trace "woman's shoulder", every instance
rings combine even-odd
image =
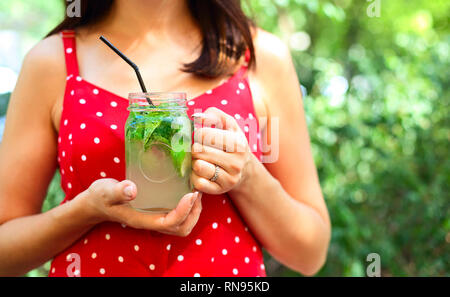
[[[41,40],[29,50],[24,59],[23,63],[23,67],[31,68],[29,70],[46,70],[46,74],[50,74],[58,72],[65,69],[65,64],[63,43],[59,34],[55,34]]]
[[[296,94],[298,87],[298,80],[295,68],[292,59],[289,48],[280,38],[268,32],[258,28],[255,32],[253,37],[255,51],[256,63],[256,67],[252,68],[249,74],[252,91],[256,108],[259,109],[262,116],[268,116],[274,111],[274,107],[281,105],[289,105],[290,100],[286,98],[279,101],[280,93],[285,93]],[[266,108],[271,105],[271,112]]]
[[[276,72],[283,68],[289,67],[292,62],[291,56],[289,48],[279,37],[260,28],[257,28],[254,33],[253,41],[254,43],[257,68],[263,68],[263,70],[272,70]]]
[[[15,92],[13,93],[22,94],[26,94],[24,100],[36,100],[37,97],[41,105],[49,108],[53,108],[55,104],[64,92],[66,77],[66,70],[63,44],[60,35],[52,35],[40,41],[28,51],[24,58]],[[29,98],[27,90],[32,90],[33,97]]]

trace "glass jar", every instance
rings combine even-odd
[[[180,199],[186,194],[192,191],[193,187],[190,183],[191,165],[192,123],[187,114],[186,99],[186,93],[177,93],[158,92],[154,93],[129,93],[129,114],[125,126],[126,178],[134,182],[137,187],[137,197],[130,203],[133,208],[146,212],[168,212],[176,207]],[[150,99],[154,105],[149,104],[146,98]]]

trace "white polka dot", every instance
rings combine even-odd
[[[238,90],[240,89],[236,90],[236,94],[240,95],[238,94],[240,94],[240,90]]]
[[[231,223],[231,218],[229,216],[227,219],[227,223]]]
[[[256,246],[252,246],[254,247],[252,248],[253,252],[256,252],[257,250]]]
[[[94,259],[98,256],[97,255],[95,252],[91,254],[91,258]]]
[[[64,175],[65,174],[65,170],[63,169],[61,169],[61,174]]]
[[[117,129],[117,125],[114,125],[114,124],[110,126],[111,129],[116,130]]]
[[[249,127],[248,126],[244,126],[244,131],[248,133],[249,131]]]
[[[235,114],[234,117],[238,120],[241,118],[239,114]]]
[[[80,272],[78,269],[74,271],[74,275],[77,276],[81,273]]]
[[[73,171],[73,167],[71,166],[70,165],[69,169],[72,173]]]
[[[71,48],[67,48],[66,51],[67,54],[71,54],[73,51],[73,49]]]
[[[100,139],[97,137],[94,138],[94,143],[99,144],[100,143]]]
[[[103,113],[101,112],[96,112],[96,116],[101,117],[103,116]]]
[[[73,89],[70,93],[73,97],[74,94],[74,91]]]
[[[118,259],[119,262],[123,263],[124,262],[124,258],[121,256],[119,256]]]
[[[155,269],[155,265],[154,264],[150,264],[149,267],[150,270],[154,270]]]
[[[100,176],[102,177],[106,177],[106,173],[104,172],[100,172]]]
[[[85,239],[84,242],[84,244],[87,244],[88,243],[88,239]]]
[[[93,89],[93,94],[98,95],[99,94],[99,90],[97,89]]]
[[[67,76],[66,80],[68,81],[69,80],[73,77],[72,73],[71,75]]]
[[[185,260],[184,259],[183,255],[179,255],[177,258],[177,260],[181,262],[181,261]]]
[[[249,257],[245,257],[244,261],[246,261],[244,262],[248,264],[250,261]]]
[[[86,102],[86,100],[84,99],[80,99],[79,102],[81,104],[85,104]]]
[[[223,255],[227,255],[227,250],[225,249],[223,249],[222,252]]]
[[[58,137],[58,143],[61,143],[61,137]]]
[[[81,129],[85,129],[86,128],[86,124],[84,123],[83,122],[80,126]]]
[[[67,126],[68,122],[68,120],[66,118],[64,121],[64,126]]]
[[[82,161],[86,161],[86,159],[87,159],[85,155],[82,155],[81,157]]]
[[[68,183],[67,186],[70,190],[72,188],[72,184],[70,183]]]
[[[120,163],[120,159],[118,157],[114,157],[114,162],[116,163]]]
[[[244,90],[245,89],[245,85],[243,83],[239,83],[239,85],[238,85],[241,90]]]
[[[71,146],[73,144],[71,140],[70,143]]]
[[[202,244],[202,240],[201,239],[197,239],[196,242],[197,245],[201,245]]]
[[[117,105],[117,102],[113,101],[109,104],[113,107],[117,107],[118,103]]]
[[[195,104],[195,101],[191,100],[189,102],[188,100],[188,105],[191,106]]]
[[[111,237],[110,234],[106,234],[105,237],[106,240],[110,240]]]
[[[212,225],[213,230],[214,229],[217,229],[218,225],[215,221]]]
[[[226,202],[226,200],[224,198],[222,202],[224,205]]]
[[[249,119],[254,119],[254,118],[253,114],[249,113],[248,116]]]
[[[60,157],[57,158],[58,162],[62,161],[61,160]]]
[[[239,243],[240,240],[238,236],[235,237],[235,242],[238,243]]]
[[[171,248],[171,244],[169,244],[166,246],[166,250],[168,250],[168,252]]]
[[[211,260],[211,262],[214,262],[214,257],[212,257]]]
[[[238,274],[238,271],[235,267],[233,270],[233,274],[236,275]]]
[[[102,268],[99,270],[100,274],[105,274],[105,270],[106,269]]]
[[[134,249],[135,251],[139,251],[139,246],[138,245],[134,245]]]
[[[261,270],[264,270],[265,268],[264,264],[261,264],[260,266]]]
[[[62,157],[65,157],[65,151],[62,151]]]
[[[55,273],[55,268],[53,267],[51,271],[51,273]]]
[[[79,76],[77,76],[76,80],[78,81],[82,81],[82,78]]]
[[[257,144],[254,144],[253,146],[253,150],[256,151],[257,151]]]
[[[207,92],[206,90],[206,94],[212,94],[212,90],[208,90]]]
[[[222,106],[223,105],[227,105],[228,101],[224,99],[224,100],[221,101]]]
[[[195,277],[200,277],[200,274],[199,273],[195,273],[194,276]]]

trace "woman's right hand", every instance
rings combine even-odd
[[[86,202],[94,218],[97,222],[110,221],[118,222],[137,229],[146,229],[172,235],[183,236],[189,235],[197,222],[202,209],[201,196],[200,192],[189,193],[182,197],[176,208],[166,214],[152,214],[140,212],[132,208],[128,203],[136,198],[137,190],[136,186],[132,181],[126,180],[120,182],[111,178],[105,178],[94,181],[85,192],[86,196]]]

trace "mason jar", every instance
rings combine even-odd
[[[190,182],[191,166],[192,122],[187,115],[186,94],[182,93],[156,92],[152,93],[129,93],[129,114],[125,126],[125,140],[126,178],[134,182],[137,187],[137,197],[130,203],[132,207],[140,211],[149,212],[168,212],[176,207],[179,201],[185,194],[192,192],[193,188]],[[146,98],[151,99],[151,105]]]

